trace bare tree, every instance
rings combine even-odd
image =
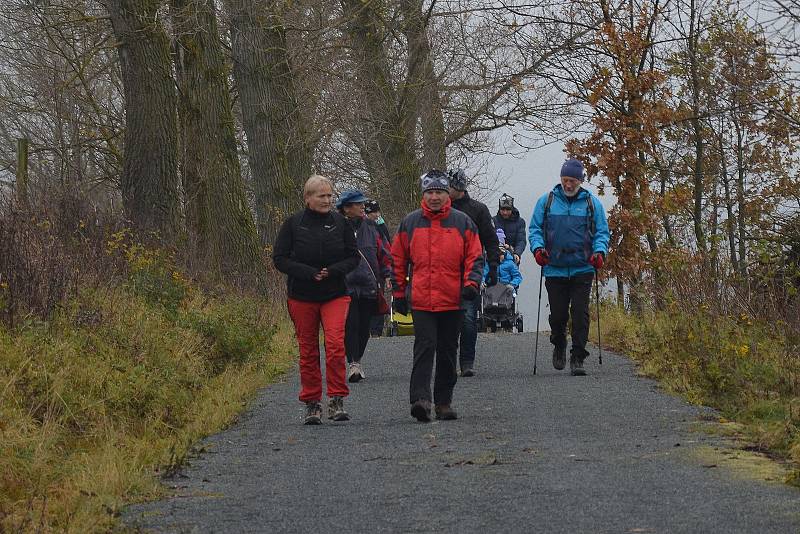
[[[126,215],[135,229],[145,232],[156,232],[163,240],[172,241],[179,232],[180,224],[177,159],[177,100],[171,62],[169,39],[161,21],[161,2],[157,0],[105,0],[118,44],[118,50],[124,89],[126,125],[121,188]]]

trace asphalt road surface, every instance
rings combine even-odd
[[[715,418],[713,411],[692,406],[660,390],[655,382],[636,376],[633,364],[624,357],[604,352],[603,365],[598,366],[595,347],[587,363],[588,377],[574,377],[552,368],[547,336],[541,334],[537,376],[533,375],[534,333],[479,335],[476,377],[458,379],[453,404],[460,419],[424,424],[411,418],[407,399],[413,337],[371,339],[363,362],[367,379],[351,386],[351,396],[344,402],[352,421],[303,426],[297,372],[265,390],[235,426],[200,443],[202,450],[178,476],[164,482],[176,491],[168,500],[129,507],[123,517],[128,525],[146,531],[183,533],[288,532],[308,533],[375,532],[710,533],[800,533],[800,490],[781,484],[779,474],[755,466],[729,439],[703,429]]]

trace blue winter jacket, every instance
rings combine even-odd
[[[544,221],[544,212],[549,193],[540,197],[534,209],[529,226],[529,242],[531,251],[544,247],[550,255],[550,263],[544,267],[544,276],[549,277],[568,277],[595,271],[587,261],[594,252],[601,252],[607,256],[610,236],[605,210],[597,197],[581,187],[576,197],[570,201],[563,192],[562,186],[558,184],[552,191],[554,197],[548,213],[547,221]],[[587,199],[590,199],[594,208],[594,232],[592,236]],[[543,235],[543,226],[547,236]]]
[[[513,255],[509,252],[505,252],[505,255],[498,268],[498,282],[505,285],[511,285],[517,290],[523,278],[516,264],[513,259]],[[487,278],[490,267],[486,264],[484,270],[484,282]]]

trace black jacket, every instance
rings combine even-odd
[[[384,240],[375,223],[367,218],[357,218],[347,220],[356,235],[357,246],[363,257],[359,257],[360,261],[358,267],[346,276],[346,282],[349,294],[357,298],[363,298],[376,299],[378,290],[382,290],[385,279],[391,274],[391,260],[389,248],[390,244]]]
[[[347,274],[358,266],[360,259],[353,230],[342,215],[332,211],[325,215],[307,208],[290,216],[284,223],[280,229],[275,242],[272,255],[275,268],[288,275],[287,284],[289,297],[297,300],[322,302],[346,295],[347,291],[345,280]],[[324,267],[328,268],[329,276],[318,283],[312,278]]]
[[[500,262],[500,258],[499,243],[494,225],[488,207],[484,204],[469,197],[466,191],[462,199],[452,200],[452,207],[467,214],[478,227],[480,241],[482,246],[486,251],[488,267],[496,269]]]
[[[517,208],[512,208],[512,214],[508,219],[504,219],[500,214],[499,209],[497,214],[493,219],[496,228],[502,228],[506,236],[506,243],[513,247],[514,253],[521,257],[527,245],[527,229],[525,221],[521,216]]]

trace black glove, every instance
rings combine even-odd
[[[497,266],[490,266],[488,273],[487,272],[486,286],[489,287],[496,285],[498,281]]]
[[[479,293],[478,289],[475,286],[469,285],[462,288],[461,295],[462,299],[468,301],[472,301],[477,297]],[[496,282],[496,275],[495,277],[495,284]]]
[[[408,302],[406,298],[395,298],[393,301],[393,307],[396,312],[403,315],[407,315],[409,313],[409,309]]]

